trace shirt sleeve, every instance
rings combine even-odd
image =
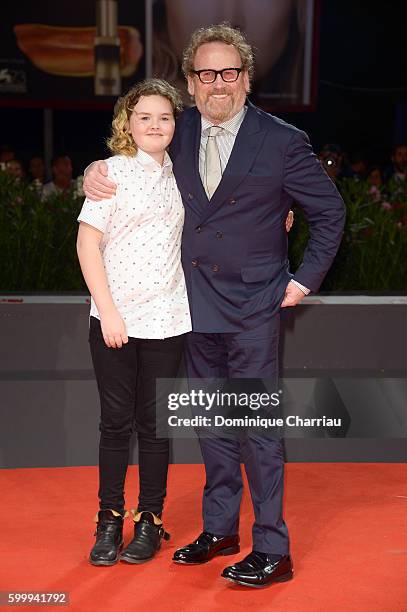
[[[81,211],[77,219],[80,222],[84,222],[102,232],[105,233],[112,215],[116,208],[117,196],[112,196],[112,198],[98,201],[94,201],[86,197],[83,204]],[[117,179],[110,160],[106,160],[108,165],[108,178],[117,183]]]
[[[306,287],[300,283],[293,279],[291,279],[291,282],[295,285],[306,295],[308,295],[310,292],[310,290]]]

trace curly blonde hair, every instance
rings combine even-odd
[[[238,29],[234,28],[227,22],[223,22],[219,24],[197,29],[193,33],[189,44],[183,54],[182,69],[186,78],[194,71],[194,60],[198,48],[204,44],[212,42],[219,42],[231,45],[238,51],[241,59],[243,69],[248,72],[249,79],[252,78],[254,70],[254,58],[253,51],[242,32]]]
[[[167,99],[170,103],[175,117],[182,109],[182,99],[178,90],[163,79],[151,78],[143,81],[134,86],[124,95],[118,99],[115,105],[111,131],[111,135],[106,142],[108,149],[115,155],[119,154],[133,156],[137,154],[137,147],[128,128],[129,119],[135,106],[142,96],[147,96],[158,95]]]

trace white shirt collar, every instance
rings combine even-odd
[[[139,164],[146,168],[153,169],[159,169],[168,168],[170,171],[172,168],[172,162],[169,155],[165,150],[163,163],[162,167],[151,155],[144,151],[140,149],[138,149],[136,154],[134,158]]]
[[[247,110],[247,106],[243,106],[243,107],[235,116],[228,120],[222,123],[218,124],[222,128],[236,136],[242,123]],[[201,125],[202,133],[214,125],[201,115]]]

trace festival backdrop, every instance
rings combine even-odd
[[[50,2],[46,0],[27,1],[16,0],[2,10],[3,35],[0,39],[0,94],[3,104],[51,107],[55,106],[78,107],[84,104],[98,106],[110,104],[114,98],[136,81],[145,77],[145,50],[144,43],[145,21],[145,2],[102,0],[72,0],[68,2]]]
[[[318,21],[318,0],[209,0],[202,2],[194,0],[74,0],[65,3],[46,0],[16,0],[2,8],[2,36],[0,40],[0,103],[4,105],[60,107],[109,106],[120,93],[147,75],[159,76],[178,86],[183,92],[185,104],[190,103],[181,69],[182,52],[195,28],[226,21],[242,29],[255,50],[255,78],[252,85],[253,98],[265,108],[298,111],[313,107],[315,95]]]

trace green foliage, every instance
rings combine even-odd
[[[0,291],[82,291],[86,289],[77,260],[75,244],[77,229],[76,219],[82,206],[83,197],[76,197],[73,191],[63,195],[56,195],[43,202],[35,186],[15,181],[4,172],[0,172],[0,248],[1,258]]]
[[[42,202],[35,186],[15,181],[4,172],[0,172],[0,249],[2,262],[0,277],[0,291],[25,292],[86,291],[77,259],[75,246],[77,229],[76,219],[82,206],[83,197],[79,197],[72,191],[65,195],[56,195]],[[321,289],[325,291],[362,291],[391,292],[407,290],[407,190],[406,184],[389,183],[381,190],[373,188],[365,182],[346,178],[339,186],[347,207],[347,221],[343,240],[334,264],[327,276]],[[294,225],[290,233],[290,260],[293,271],[300,264],[308,238],[308,231],[306,221],[300,209],[295,208]]]
[[[405,292],[407,288],[407,187],[406,183],[389,182],[385,187],[378,189],[363,181],[348,178],[342,180],[338,186],[346,204],[347,216],[343,240],[334,263],[324,281],[320,291],[341,292]],[[290,260],[293,271],[300,264],[308,236],[307,224],[301,211],[295,206],[295,218],[294,225],[290,233]]]

